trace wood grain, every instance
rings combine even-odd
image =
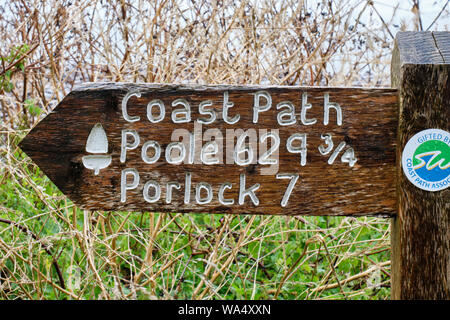
[[[442,57],[444,63],[446,64],[450,64],[450,39],[449,32],[441,31],[434,31],[436,32],[432,32],[433,37],[436,43],[436,46],[438,50]]]
[[[142,84],[98,83],[85,85],[72,92],[45,118],[29,133],[20,146],[58,187],[65,194],[81,208],[96,210],[185,212],[296,215],[350,215],[393,216],[396,209],[396,193],[395,160],[397,113],[397,91],[393,89],[333,88],[309,87],[215,86],[197,86]],[[240,114],[241,120],[235,125],[226,124],[221,118],[211,125],[203,125],[203,131],[216,127],[225,135],[225,129],[279,129],[281,141],[279,153],[280,168],[278,173],[298,173],[300,178],[286,207],[281,207],[280,203],[289,181],[276,179],[274,175],[261,175],[262,166],[258,164],[243,166],[232,164],[207,165],[191,164],[171,165],[164,162],[164,151],[159,161],[152,165],[143,163],[140,154],[143,141],[156,140],[164,147],[171,142],[171,134],[175,128],[185,128],[192,132],[194,126],[193,121],[185,124],[175,124],[170,120],[171,102],[179,98],[187,99],[192,108],[192,120],[199,118],[198,105],[201,101],[212,100],[214,109],[221,115],[223,91],[228,91],[230,99],[235,105],[230,110],[230,115]],[[109,140],[109,152],[112,156],[112,164],[97,176],[90,170],[85,169],[81,162],[81,156],[86,155],[85,146],[90,129],[99,122],[103,125]],[[313,106],[308,111],[308,118],[317,118],[317,123],[308,127],[298,122],[294,125],[280,127],[276,119],[277,111],[275,106],[280,102],[288,100],[292,102],[299,118],[301,103],[301,94],[308,92],[308,101]],[[342,141],[353,147],[358,160],[354,167],[340,161],[339,156],[333,165],[327,164],[328,157],[320,154],[317,147],[324,143],[320,136],[329,132],[333,134],[335,147]],[[192,186],[201,181],[212,184],[214,192],[213,202],[200,206],[194,202],[194,190],[191,190],[191,203],[184,204],[184,172],[192,172]],[[300,166],[299,155],[286,152],[286,138],[295,133],[308,133],[307,165]],[[128,151],[127,163],[120,163],[121,129],[136,128],[142,141],[138,149]],[[139,172],[141,181],[137,189],[128,191],[126,203],[120,202],[120,172],[126,168],[136,168]],[[269,111],[261,113],[257,124],[252,123],[253,94],[260,89],[271,93],[273,104]],[[237,205],[240,174],[246,174],[247,187],[257,183],[262,184],[257,193],[260,203],[257,207],[247,198],[244,205]],[[166,107],[166,117],[161,123],[151,124],[146,117],[146,104],[153,99],[161,99]],[[329,93],[330,101],[339,103],[343,111],[343,126],[336,125],[335,111],[331,110],[330,122],[326,127],[323,123],[324,93]],[[157,203],[148,203],[143,199],[142,190],[144,183],[151,179],[162,182],[162,199]],[[131,90],[140,90],[141,98],[133,97],[129,100],[128,113],[142,117],[139,122],[128,123],[123,119],[120,106],[123,96]],[[217,193],[220,183],[230,182],[234,187],[225,194],[236,201],[232,206],[221,205],[217,200]],[[169,204],[164,203],[165,185],[169,181],[180,181],[182,190],[175,190],[173,201]]]
[[[392,70],[397,70],[392,75],[392,84],[399,89],[400,107],[397,152],[398,210],[398,214],[392,221],[391,228],[392,258],[392,299],[449,299],[450,245],[450,206],[450,189],[434,192],[421,190],[408,181],[401,168],[401,157],[404,146],[413,135],[425,129],[436,128],[449,131],[450,107],[450,65],[443,60],[442,56],[426,57],[421,53],[414,57],[410,55],[415,52],[435,52],[437,48],[434,43],[422,43],[420,33],[409,33],[407,37],[401,32],[396,39],[393,60]],[[450,33],[439,34],[441,44],[446,43],[448,48]],[[410,51],[404,54],[405,47]],[[409,49],[416,46],[415,50]]]
[[[436,42],[432,32],[419,32],[408,31],[396,33],[396,46],[394,49],[393,58],[397,55],[403,64],[438,64],[442,63],[442,56],[437,47],[436,46]]]

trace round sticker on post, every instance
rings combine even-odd
[[[402,155],[402,163],[403,171],[409,181],[419,188],[428,191],[437,191],[445,189],[450,186],[450,134],[444,130],[438,129],[427,129],[416,134],[409,140],[404,149]]]

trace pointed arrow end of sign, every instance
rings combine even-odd
[[[33,160],[33,161],[56,186],[76,204],[80,205],[79,187],[84,167],[82,157],[87,154],[86,149],[86,142],[90,131],[104,114],[105,97],[96,97],[96,92],[85,93],[78,91],[74,91],[68,95],[43,119],[20,141],[19,146],[22,151]],[[100,167],[105,164],[100,163],[95,166]]]

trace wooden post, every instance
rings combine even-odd
[[[449,218],[450,188],[433,192],[422,190],[411,183],[403,172],[401,165],[402,152],[408,140],[418,132],[428,129],[441,129],[449,132],[450,106],[450,32],[401,32],[396,35],[391,67],[391,76],[392,86],[399,89],[399,111],[397,157],[397,176],[398,214],[391,222],[392,262],[392,299],[449,299],[450,261],[450,231]]]

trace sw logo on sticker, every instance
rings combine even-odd
[[[409,181],[419,188],[428,191],[437,191],[445,189],[450,185],[450,134],[444,130],[436,129],[430,129],[419,132],[409,140],[404,149],[402,156],[402,162],[403,170]]]

